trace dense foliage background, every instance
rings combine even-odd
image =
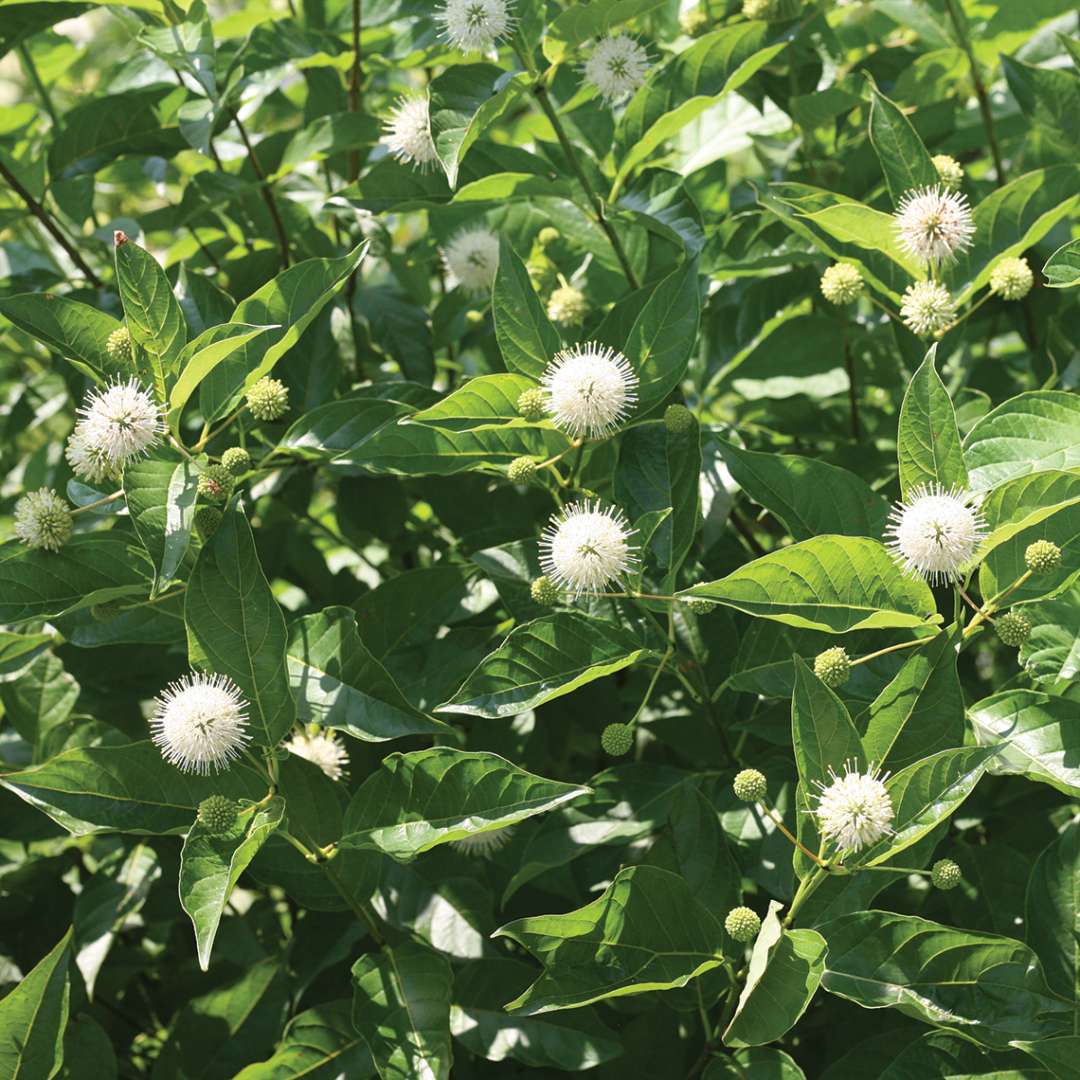
[[[0,0],[0,416],[4,545],[0,549],[0,1073],[4,1077],[483,1078],[588,1070],[598,1078],[1076,1077],[1080,1058],[1080,398],[1080,22],[1074,0],[874,0],[848,3],[643,0],[514,0],[515,29],[488,55],[465,55],[442,39],[434,5],[406,0]],[[191,776],[163,760],[146,724],[156,695],[191,668],[230,676],[250,701],[251,751],[219,775]],[[956,159],[975,220],[971,246],[937,274],[957,308],[937,335],[914,335],[899,315],[905,289],[927,272],[898,242],[891,217],[906,191],[939,183],[940,154]],[[636,527],[643,565],[607,597],[534,597],[539,538],[553,511],[584,496],[618,507]],[[517,406],[559,349],[590,340],[624,352],[639,380],[637,406],[610,438],[576,440]],[[958,589],[904,573],[883,545],[889,505],[926,483],[974,492],[988,533]],[[88,392],[133,376],[157,399],[169,432],[110,485],[73,476],[64,446]],[[846,860],[817,845],[813,793],[848,761],[888,771],[894,831]],[[582,74],[599,37],[622,29],[648,51],[645,85],[612,104]],[[31,549],[12,535],[17,500],[43,487],[81,508],[60,551]],[[428,101],[436,163],[424,171],[389,154],[384,127],[404,94]],[[462,288],[441,254],[462,229],[481,226],[501,245],[493,291]],[[344,774],[288,749],[316,724],[348,753]],[[824,299],[820,276],[836,261],[858,268],[863,292],[846,305]],[[1005,257],[1026,258],[1035,288],[1016,300],[990,278]],[[767,801],[739,802],[731,780],[748,766],[767,776]],[[288,388],[288,413],[244,402],[265,376]],[[724,919],[743,904],[764,920],[755,941],[735,941]],[[1025,552],[1040,539],[1058,546],[1060,562],[1025,577]],[[214,829],[197,808],[217,793],[245,808]],[[630,752],[609,756],[600,735],[612,723],[632,725]],[[932,888],[929,868],[947,857],[963,872],[955,888]],[[844,682],[814,660],[839,645],[853,664]],[[1025,613],[1030,632],[993,632],[1008,606]],[[572,285],[580,322],[550,299]],[[234,479],[218,466],[231,447],[245,449]]]

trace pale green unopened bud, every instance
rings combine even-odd
[[[687,36],[696,38],[707,32],[710,27],[710,19],[708,13],[700,7],[696,7],[683,12],[680,17],[680,27]]]
[[[546,404],[544,392],[538,387],[523,391],[517,400],[517,409],[520,415],[526,420],[533,423],[543,420],[546,415]]]
[[[228,832],[235,823],[239,810],[239,805],[234,801],[224,796],[216,794],[208,797],[201,802],[198,809],[198,822],[212,835],[219,836]]]
[[[625,755],[631,748],[633,744],[633,727],[623,723],[612,723],[605,727],[601,736],[601,745],[604,752],[613,757],[619,757]]]
[[[851,664],[845,649],[838,646],[824,651],[815,658],[814,667],[814,673],[826,685],[834,689],[846,683],[850,675]]]
[[[273,421],[278,419],[288,411],[288,390],[282,382],[274,378],[264,377],[254,384],[246,393],[246,401],[249,409],[256,418],[262,421]]]
[[[765,798],[767,791],[767,782],[765,776],[756,769],[749,768],[741,771],[735,776],[733,786],[736,797],[741,801],[748,803],[758,802]]]
[[[964,171],[959,162],[951,156],[946,154],[934,155],[932,160],[943,186],[951,190],[957,190],[963,181]]]
[[[531,458],[523,456],[513,460],[507,468],[507,477],[514,484],[526,483],[537,471],[537,463]]]
[[[197,486],[199,495],[213,502],[224,502],[228,497],[233,485],[233,476],[225,466],[220,464],[209,464],[199,477]]]
[[[58,552],[71,537],[73,526],[73,518],[68,504],[55,490],[43,488],[23,495],[17,502],[14,509],[14,533],[19,540],[30,548],[53,552]]]
[[[730,910],[725,918],[724,927],[729,936],[738,942],[743,943],[749,942],[756,938],[761,928],[761,921],[758,915],[751,909],[745,906],[740,906]]]
[[[777,0],[743,0],[742,13],[745,18],[753,20],[769,20],[777,18],[780,6]]]
[[[1004,644],[1013,647],[1019,647],[1027,640],[1032,628],[1032,624],[1029,618],[1022,612],[1018,610],[1010,610],[996,619],[994,625],[997,635]]]
[[[124,325],[110,333],[106,341],[106,353],[110,361],[117,366],[126,366],[132,361],[133,355],[132,344],[129,331]]]
[[[252,461],[250,455],[247,450],[239,447],[233,447],[226,450],[222,456],[221,463],[228,472],[234,477],[242,475],[251,469]]]
[[[858,268],[851,263],[837,263],[827,268],[820,279],[820,289],[826,300],[837,305],[847,305],[856,300],[863,291],[864,281]]]
[[[1025,563],[1028,569],[1035,573],[1047,573],[1057,569],[1061,564],[1062,554],[1059,546],[1049,540],[1040,540],[1034,542],[1025,549]]]
[[[962,873],[957,863],[950,859],[940,859],[933,865],[931,873],[931,882],[934,887],[946,891],[954,888],[962,882]]]
[[[584,322],[589,310],[588,303],[583,293],[571,286],[560,286],[551,293],[547,307],[548,318],[557,324],[567,327],[578,327]]]
[[[557,585],[546,576],[540,576],[532,582],[530,588],[530,593],[534,602],[546,607],[552,607],[558,603],[561,594]]]
[[[696,426],[697,422],[692,412],[682,404],[671,404],[664,412],[664,423],[669,433],[676,434],[684,434],[693,430]]]
[[[1033,286],[1034,280],[1033,272],[1025,259],[1017,257],[1000,259],[991,272],[989,285],[992,292],[1007,301],[1020,300],[1027,296]]]

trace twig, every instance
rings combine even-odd
[[[288,268],[290,264],[287,235],[272,188],[268,181],[237,112],[232,109],[231,117],[236,126],[247,151],[254,172],[259,182],[262,195],[272,219],[279,243],[283,268]]]

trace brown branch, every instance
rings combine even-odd
[[[272,188],[268,181],[237,112],[232,110],[231,117],[236,126],[247,151],[254,172],[259,182],[262,195],[272,219],[279,243],[283,268],[288,268],[290,264],[287,235]]]

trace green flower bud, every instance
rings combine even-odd
[[[209,464],[199,477],[197,487],[199,495],[213,502],[224,502],[228,497],[233,485],[233,476],[225,466],[220,464]]]
[[[664,420],[667,431],[672,434],[684,434],[693,430],[696,426],[697,422],[692,412],[682,404],[672,404],[665,409]]]
[[[238,447],[233,447],[226,450],[222,456],[221,461],[222,466],[234,477],[238,477],[250,470],[252,463],[250,455],[245,449]]]
[[[849,263],[837,263],[827,268],[820,279],[820,289],[826,300],[836,305],[846,305],[855,301],[863,291],[864,281],[857,267]]]
[[[768,20],[776,18],[779,12],[779,5],[777,0],[744,0],[742,11],[744,17],[751,20]]]
[[[817,677],[828,686],[835,689],[845,684],[850,675],[851,664],[845,649],[839,646],[825,650],[815,658],[814,667],[814,672]]]
[[[216,794],[208,797],[201,802],[198,809],[198,822],[212,835],[219,836],[228,832],[235,823],[239,810],[239,804],[224,796]]]
[[[765,798],[767,791],[767,782],[765,776],[756,769],[749,768],[741,771],[734,778],[733,786],[736,797],[741,801],[748,803],[758,802]]]
[[[546,415],[546,402],[543,390],[538,387],[534,387],[522,392],[517,401],[517,411],[525,420],[535,423],[544,419]]]
[[[1005,300],[1010,301],[1020,300],[1027,296],[1034,284],[1034,277],[1029,265],[1025,259],[1017,257],[1010,257],[999,260],[992,270],[989,283],[991,291]]]
[[[262,421],[273,421],[278,419],[288,411],[288,390],[282,382],[274,378],[264,377],[254,384],[247,392],[246,401],[249,409],[256,418]]]
[[[931,873],[931,882],[934,887],[946,891],[954,888],[959,885],[962,879],[961,870],[957,863],[950,859],[940,859],[933,865]]]
[[[1025,563],[1028,569],[1035,573],[1047,573],[1057,569],[1061,564],[1062,554],[1059,546],[1048,540],[1038,540],[1029,545],[1025,551]]]
[[[1026,641],[1032,628],[1032,624],[1029,618],[1021,611],[1015,609],[1006,612],[997,618],[994,623],[994,627],[1000,640],[1006,645],[1013,647],[1019,647]]]
[[[634,734],[632,726],[624,723],[611,723],[605,727],[601,735],[601,746],[605,753],[614,757],[620,757],[628,753],[633,744]]]
[[[105,348],[107,356],[112,363],[118,365],[129,365],[133,358],[132,344],[129,331],[124,325],[110,333],[107,339]]]
[[[531,583],[530,592],[532,599],[537,603],[546,607],[552,607],[558,603],[561,593],[558,586],[546,576],[540,576]]]
[[[202,505],[196,508],[194,519],[194,524],[199,536],[205,539],[212,535],[218,528],[222,520],[222,514],[216,507]]]
[[[465,313],[464,317],[467,325],[474,328],[483,324],[486,316],[482,311],[475,309],[468,309]]]
[[[28,548],[53,552],[59,551],[70,538],[73,528],[73,519],[68,503],[54,489],[43,488],[23,495],[17,502],[14,509],[14,534]]]
[[[710,613],[715,605],[711,602],[707,600],[698,598],[691,598],[683,601],[687,608],[696,615],[702,615]]]
[[[950,155],[940,153],[932,158],[942,184],[950,190],[957,190],[961,185],[964,175],[964,170],[958,161]]]
[[[747,943],[757,937],[761,927],[761,921],[758,915],[751,909],[745,906],[740,906],[730,910],[725,918],[724,925],[726,931],[736,942]]]
[[[709,29],[710,21],[708,13],[700,7],[683,12],[680,17],[680,27],[687,36],[695,38],[703,35]]]
[[[589,305],[583,293],[571,286],[561,286],[553,290],[548,300],[547,311],[549,319],[558,324],[567,327],[577,327],[582,325],[589,311]]]
[[[530,457],[522,456],[513,460],[508,467],[507,472],[508,479],[515,484],[527,482],[537,471],[537,463]]]

